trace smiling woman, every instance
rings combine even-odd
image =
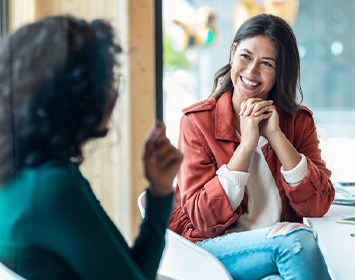
[[[301,224],[304,216],[323,216],[329,208],[334,197],[334,189],[329,179],[330,173],[321,157],[315,125],[310,110],[296,102],[297,88],[302,100],[302,92],[299,84],[300,62],[295,36],[286,21],[276,16],[261,14],[246,21],[238,30],[231,47],[228,63],[216,72],[212,94],[208,99],[185,108],[180,127],[179,147],[185,156],[178,174],[177,191],[177,203],[173,212],[170,228],[215,255],[227,268],[235,279],[259,279],[275,273],[283,279],[293,278],[298,279],[329,279],[327,268],[311,229]]]

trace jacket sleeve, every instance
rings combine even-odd
[[[319,141],[317,136],[317,132],[313,117],[307,112],[301,109],[293,120],[294,133],[293,144],[298,152],[304,154],[307,160],[308,171],[304,179],[300,182],[298,186],[294,187],[289,186],[282,176],[282,184],[285,190],[291,206],[300,217],[310,216],[315,217],[323,216],[329,209],[334,198],[335,192],[332,184],[330,180],[331,172],[327,169],[324,161],[321,157],[321,151],[319,148]]]
[[[211,151],[210,145],[216,145],[216,143],[210,143],[214,137],[208,138],[195,123],[192,117],[188,115],[184,115],[181,120],[180,127],[179,148],[184,155],[184,159],[178,174],[178,184],[181,200],[182,209],[191,221],[194,227],[199,233],[207,238],[213,237],[221,234],[234,222],[238,219],[242,210],[240,206],[234,212],[228,198],[221,185],[216,174],[218,168],[214,156]]]

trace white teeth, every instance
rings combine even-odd
[[[243,82],[248,86],[256,86],[259,84],[257,82],[253,82],[243,77],[242,78]]]

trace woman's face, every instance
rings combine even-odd
[[[231,77],[234,87],[234,96],[241,101],[251,98],[261,98],[266,100],[268,98],[268,94],[276,82],[276,65],[277,51],[272,41],[267,36],[259,35],[254,37],[248,38],[242,41],[232,49],[231,60]]]
[[[112,112],[116,103],[118,95],[116,91],[114,90],[110,90],[108,97],[108,100],[106,105],[105,112],[103,118],[97,127],[97,131],[99,132],[103,132],[108,131],[108,124],[112,114]]]

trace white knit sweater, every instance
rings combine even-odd
[[[259,140],[257,148],[252,156],[249,168],[249,172],[231,171],[224,164],[219,168],[216,173],[220,182],[228,197],[234,211],[240,204],[244,196],[245,190],[248,195],[248,211],[242,215],[238,221],[237,227],[232,231],[242,231],[266,227],[270,226],[280,221],[281,211],[281,202],[278,190],[276,186],[275,181],[268,166],[261,149],[267,143],[267,139],[261,136]],[[307,162],[305,156],[301,154],[302,158],[298,165],[293,170],[285,171],[281,168],[281,172],[284,177],[286,182],[292,186],[297,186],[304,178],[308,170]]]

